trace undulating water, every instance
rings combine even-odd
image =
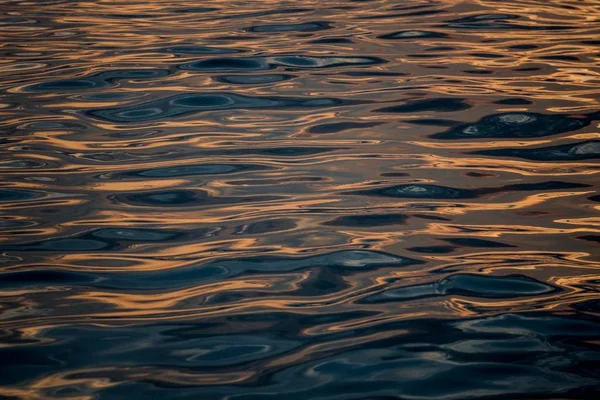
[[[286,1],[31,0],[0,2],[0,399],[345,399],[597,399],[600,394],[600,196],[597,192],[600,163],[600,0],[308,0]]]

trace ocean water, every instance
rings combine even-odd
[[[43,0],[0,2],[0,399],[179,399],[268,400],[600,399],[600,129],[600,0],[410,0],[184,1]]]

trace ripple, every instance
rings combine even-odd
[[[408,250],[419,253],[432,254],[444,254],[454,252],[455,248],[451,246],[419,246],[415,247],[411,247],[406,250]]]
[[[12,161],[0,162],[0,169],[4,170],[17,169],[30,169],[43,168],[47,166],[48,164],[42,162],[30,160],[14,160]],[[0,195],[0,199],[3,197]]]
[[[248,235],[261,234],[273,232],[279,232],[289,230],[295,228],[297,225],[295,221],[291,219],[281,218],[277,219],[272,219],[253,223],[241,226],[236,229],[236,234],[246,234]]]
[[[525,149],[517,148],[513,149],[509,148],[503,149],[483,150],[473,153],[487,156],[514,157],[538,161],[572,161],[594,159],[600,158],[600,141],[583,141],[569,144],[529,149]]]
[[[0,188],[0,203],[18,202],[23,201],[27,201],[37,199],[45,196],[41,193],[35,192],[17,189]]]
[[[309,128],[308,132],[318,134],[325,134],[336,133],[348,130],[357,129],[369,128],[378,126],[382,124],[381,122],[339,122],[335,123],[322,124],[316,125]]]
[[[403,301],[438,296],[457,295],[486,298],[516,298],[524,296],[532,296],[550,293],[554,291],[553,287],[527,277],[520,275],[497,277],[481,275],[457,274],[444,279],[437,283],[433,284],[410,286],[389,290],[364,298],[363,302],[374,303],[394,301]]]
[[[117,70],[104,72],[83,78],[75,79],[69,79],[45,82],[25,87],[24,90],[28,92],[46,92],[69,91],[69,92],[81,90],[98,89],[112,87],[120,80],[143,80],[164,77],[170,74],[168,70],[150,69],[141,69],[137,70]]]
[[[179,68],[186,70],[223,72],[232,71],[256,71],[273,69],[279,67],[292,67],[296,69],[330,68],[337,67],[365,66],[381,64],[385,62],[383,59],[375,57],[348,57],[304,56],[291,55],[287,56],[261,57],[212,58],[198,61],[188,64],[183,65]]]
[[[431,137],[437,139],[494,138],[529,138],[542,137],[561,134],[567,132],[577,130],[589,125],[591,122],[590,118],[580,119],[559,115],[547,115],[536,113],[517,112],[515,113],[505,113],[489,115],[484,117],[476,123],[460,125],[442,133],[431,135]]]
[[[528,100],[521,98],[509,98],[500,100],[494,102],[494,104],[507,105],[525,105],[532,104],[532,102]]]
[[[322,98],[316,99],[296,97],[269,97],[247,96],[230,93],[199,93],[197,94],[183,94],[132,106],[90,110],[86,113],[93,117],[113,122],[125,123],[130,122],[146,122],[199,113],[205,111],[214,111],[244,109],[304,109],[333,107],[350,104],[357,104],[357,101],[344,100],[332,98]]]
[[[200,54],[204,55],[225,54],[240,53],[244,51],[239,49],[224,48],[204,46],[174,46],[166,48],[159,50],[165,52],[179,54]]]
[[[563,335],[574,337],[579,336],[583,337],[593,335],[596,328],[597,322],[584,319],[580,320],[565,317],[557,316],[531,315],[506,314],[467,321],[458,321],[453,324],[462,331],[467,332],[495,333],[517,335],[540,336],[549,336],[554,337]]]
[[[466,199],[475,198],[478,196],[477,191],[465,189],[460,189],[437,185],[429,184],[404,184],[386,188],[353,192],[353,194],[359,194],[364,195],[389,197],[406,198],[419,198],[442,199]]]
[[[322,57],[300,56],[278,56],[269,59],[271,64],[277,66],[282,66],[298,68],[329,68],[347,66],[356,66],[375,65],[385,63],[386,61],[380,58],[374,57]]]
[[[429,111],[444,112],[452,112],[465,110],[472,107],[466,103],[462,99],[442,98],[434,98],[431,99],[412,101],[402,105],[383,108],[374,111],[376,112],[393,113],[405,113]]]
[[[312,32],[326,30],[332,28],[329,24],[325,22],[306,22],[308,23],[288,24],[283,24],[261,25],[251,27],[247,29],[250,32],[268,33],[287,32]]]
[[[258,171],[272,169],[269,167],[260,165],[246,164],[200,164],[196,165],[185,165],[174,167],[167,167],[125,172],[117,174],[117,176],[158,177],[156,178],[204,175],[216,175],[229,174],[247,171]]]
[[[341,251],[301,258],[265,256],[215,261],[185,268],[156,272],[116,273],[112,274],[104,273],[87,273],[50,270],[34,270],[19,272],[0,273],[5,290],[31,285],[41,286],[62,285],[73,287],[79,285],[99,288],[169,289],[180,287],[192,287],[197,284],[242,275],[264,273],[276,274],[309,269],[333,269],[341,272],[346,271],[378,269],[384,267],[405,267],[423,263],[418,260],[375,251],[353,250],[355,251]],[[69,249],[76,251],[94,251],[108,248],[107,242],[92,243],[90,240],[80,239],[81,243],[71,239],[64,239],[66,242],[58,243],[54,242],[46,246],[34,245],[23,246],[19,249],[42,251],[59,251]],[[124,239],[126,240],[147,241],[146,237],[135,239]],[[7,247],[2,251],[12,251],[17,247]]]
[[[278,82],[286,81],[295,78],[296,76],[288,74],[263,74],[259,75],[225,75],[217,77],[218,81],[223,83],[232,84],[252,85],[263,84],[268,84]]]
[[[320,44],[350,44],[354,42],[350,39],[346,38],[322,38],[324,39],[319,39],[311,41],[311,43]]]
[[[348,192],[344,194],[355,194],[373,196],[405,198],[455,199],[473,199],[485,195],[513,191],[535,191],[540,192],[552,190],[560,190],[591,187],[589,185],[576,183],[557,181],[548,181],[544,182],[508,185],[500,187],[485,187],[474,189],[463,189],[431,184],[404,184],[376,189],[352,192]]]
[[[267,62],[266,59],[257,57],[248,57],[246,58],[239,57],[235,58],[218,58],[201,60],[181,66],[182,69],[205,71],[215,71],[222,72],[243,70],[244,71],[253,71],[270,69],[271,68]]]
[[[411,124],[420,125],[440,126],[445,127],[450,127],[455,126],[459,124],[460,123],[452,120],[440,119],[436,119],[425,118],[421,119],[411,120],[405,121]]]
[[[241,204],[251,202],[260,202],[280,199],[282,196],[262,196],[240,197],[222,197],[210,196],[207,192],[200,190],[172,190],[170,191],[157,191],[138,193],[110,195],[109,199],[118,203],[130,205],[153,207],[178,207],[201,206],[209,206],[229,204]]]
[[[5,251],[70,251],[74,252],[83,251],[111,250],[123,248],[132,243],[164,242],[176,239],[182,237],[183,233],[175,231],[132,228],[107,228],[94,231],[75,237],[51,239],[38,242],[10,245],[0,245],[0,250]]]
[[[506,14],[479,14],[450,21],[446,26],[450,28],[472,30],[492,30],[490,31],[501,30],[516,31],[520,30],[535,31],[542,30],[556,31],[572,29],[571,27],[563,25],[528,25],[512,23],[508,21],[521,19],[518,15]]]
[[[443,33],[431,31],[409,30],[405,30],[403,31],[399,31],[383,35],[378,36],[378,38],[388,40],[402,40],[425,39],[430,39],[445,38],[448,36]]]
[[[364,227],[374,227],[392,225],[403,224],[408,220],[408,216],[404,214],[393,214],[380,214],[360,215],[339,217],[325,223],[325,225],[334,226]]]
[[[119,353],[125,353],[130,358],[142,363],[161,365],[168,365],[193,368],[220,368],[258,361],[286,353],[300,346],[300,342],[268,335],[256,334],[245,334],[221,336],[208,336],[186,335],[186,330],[192,332],[197,330],[197,326],[181,326],[160,325],[155,327],[135,328],[122,327],[111,330],[97,326],[52,328],[48,334],[58,338],[77,337],[75,345],[93,357],[100,357],[113,364],[121,364]],[[2,382],[13,381],[26,376],[33,379],[36,373],[43,373],[46,367],[59,367],[60,362],[45,362],[41,360],[51,360],[57,357],[73,365],[84,365],[73,352],[64,352],[65,344],[62,339],[43,346],[36,354],[26,347],[11,352],[11,356],[22,358],[30,363],[30,369],[20,368],[6,374]],[[120,338],[118,346],[108,339],[114,335]],[[4,350],[3,355],[8,356],[9,352]]]
[[[442,239],[452,244],[462,247],[473,247],[494,248],[517,247],[512,245],[495,241],[481,239],[471,238],[453,238],[449,239]]]

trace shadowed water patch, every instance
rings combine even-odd
[[[509,98],[500,100],[494,102],[494,104],[507,105],[525,105],[532,104],[532,102],[528,100],[521,98]]]
[[[111,101],[122,100],[139,97],[136,93],[87,93],[89,94],[84,94],[70,97],[76,100],[101,101]]]
[[[323,225],[334,226],[363,227],[374,227],[392,225],[402,224],[406,223],[408,216],[404,214],[395,214],[392,213],[388,214],[379,214],[359,215],[338,217],[330,221],[328,221]]]
[[[375,339],[343,347],[343,354],[333,351],[313,353],[313,359],[303,363],[262,371],[268,378],[259,385],[247,385],[243,387],[228,385],[186,389],[186,394],[205,395],[216,398],[229,396],[233,399],[275,399],[283,395],[294,400],[310,399],[315,392],[328,394],[322,398],[337,398],[339,393],[352,393],[352,399],[383,399],[407,398],[456,400],[470,398],[520,398],[524,399],[564,397],[573,398],[587,398],[586,394],[594,393],[597,386],[594,374],[574,373],[576,367],[590,366],[594,357],[587,352],[583,340],[593,337],[592,329],[599,325],[591,321],[578,322],[574,319],[551,316],[545,318],[536,316],[530,320],[542,325],[547,321],[551,326],[564,327],[555,334],[550,333],[545,341],[534,329],[518,333],[507,329],[488,336],[478,331],[479,337],[463,331],[464,327],[447,321],[413,320],[396,324],[392,327],[379,327],[379,333],[390,332],[389,338]],[[273,327],[273,317],[286,318],[281,315],[270,315],[261,319],[257,316],[244,320],[235,319],[236,323],[271,323],[270,330],[285,331],[284,338],[295,338],[296,320],[300,326],[314,325],[317,321],[310,321],[304,316],[297,316]],[[156,397],[164,396],[175,388],[136,382],[136,390],[144,390]],[[470,321],[473,325],[489,323],[501,327],[503,320],[478,318]],[[353,337],[368,338],[373,330],[353,330]],[[116,387],[107,390],[109,394],[118,395],[121,391]],[[507,315],[516,319],[528,319],[518,315]],[[339,336],[334,336],[328,344],[333,345]],[[229,325],[221,324],[221,328],[237,325],[232,321]],[[344,377],[344,383],[330,377]],[[583,328],[580,332],[573,331],[579,326]],[[515,375],[520,385],[515,387]],[[299,350],[293,354],[304,354]]]
[[[336,123],[331,123],[316,125],[309,128],[308,131],[310,133],[321,134],[325,134],[336,133],[347,130],[356,129],[362,129],[374,127],[383,124],[383,122],[338,122]]]
[[[320,255],[298,258],[275,256],[261,256],[228,260],[213,261],[195,266],[154,272],[138,271],[134,273],[83,273],[71,271],[62,271],[49,269],[20,272],[0,273],[3,290],[12,289],[29,285],[44,286],[50,285],[81,286],[89,286],[101,288],[154,289],[168,289],[178,287],[190,287],[202,282],[242,275],[270,273],[277,274],[308,269],[332,269],[339,273],[391,267],[404,267],[423,263],[418,260],[376,251],[356,250],[345,250]]]
[[[278,56],[269,58],[269,63],[274,66],[292,67],[296,69],[302,69],[343,67],[366,66],[376,65],[386,63],[387,61],[381,58],[375,57],[350,57],[344,56],[332,57],[296,56]]]
[[[346,192],[343,194],[348,194],[374,196],[404,198],[454,199],[471,199],[490,194],[514,191],[537,191],[560,190],[591,187],[590,185],[567,182],[555,181],[548,181],[546,182],[508,185],[500,187],[492,187],[472,189],[464,189],[431,184],[405,184],[375,189],[352,192]]]
[[[457,246],[464,247],[473,247],[492,248],[496,248],[517,247],[512,245],[495,241],[473,238],[452,238],[448,239],[441,239]]]
[[[566,30],[574,28],[566,25],[536,25],[511,23],[510,21],[522,19],[520,16],[508,14],[479,14],[450,21],[447,25],[443,25],[441,26],[455,29],[476,30],[500,30],[513,31],[524,30],[531,31],[546,30],[550,31],[557,30]]]
[[[36,223],[32,221],[18,220],[13,219],[10,217],[0,217],[0,230],[4,230],[24,228],[32,227],[36,225]]]
[[[587,235],[583,236],[578,236],[577,239],[583,240],[585,241],[592,242],[600,244],[600,235]]]
[[[34,192],[25,190],[4,188],[0,188],[0,203],[27,201],[41,198],[46,196],[42,193]]]
[[[233,197],[211,196],[206,192],[201,190],[173,190],[169,191],[158,191],[150,192],[112,195],[108,196],[110,200],[120,204],[151,207],[179,207],[202,206],[210,206],[230,204],[242,204],[246,203],[268,201],[282,199],[282,196],[271,196],[267,195],[261,196]]]
[[[49,119],[19,125],[16,129],[21,130],[55,130],[82,131],[86,129],[86,126],[80,123],[69,121],[52,120],[51,118],[47,118]]]
[[[517,148],[513,148],[486,150],[477,151],[471,154],[501,157],[514,157],[537,161],[574,161],[600,158],[600,141],[586,141],[562,145],[529,149]]]
[[[138,105],[112,108],[89,110],[86,114],[96,118],[120,123],[135,122],[146,122],[176,117],[208,111],[215,111],[245,109],[316,109],[355,104],[359,104],[359,101],[330,98],[311,98],[275,96],[270,97],[248,96],[222,92],[224,93],[209,93],[187,94],[178,95]]]
[[[202,369],[231,367],[277,356],[290,351],[302,345],[301,340],[292,340],[261,332],[254,334],[204,335],[186,335],[186,331],[198,331],[199,326],[155,325],[157,326],[108,328],[97,326],[66,327],[50,329],[48,335],[59,339],[42,347],[23,347],[12,350],[0,349],[0,355],[4,357],[18,358],[24,361],[22,365],[3,375],[0,382],[4,383],[17,381],[24,378],[34,378],[37,374],[44,373],[47,368],[59,369],[66,363],[76,368],[84,368],[89,366],[88,360],[104,360],[99,364],[124,365],[122,355],[139,364],[156,365],[168,365],[172,368],[185,368]],[[64,338],[73,338],[71,345],[89,355],[89,359],[79,357],[78,352],[66,351]],[[119,337],[118,344],[110,339]]]
[[[346,194],[364,195],[371,196],[395,197],[400,198],[418,198],[441,199],[466,199],[475,198],[479,195],[476,190],[460,189],[437,185],[429,184],[404,184],[386,188],[352,192],[347,192]]]
[[[598,321],[589,320],[584,318],[579,320],[565,316],[543,315],[541,314],[533,315],[504,314],[482,318],[453,322],[454,326],[464,332],[511,335],[526,336],[539,336],[553,338],[564,336],[578,337],[584,337],[597,334],[598,325]]]
[[[239,53],[244,52],[244,50],[228,48],[224,48],[203,46],[193,46],[176,46],[160,49],[160,51],[165,52],[179,54],[200,54],[205,55],[224,54],[228,54]]]
[[[318,56],[300,56],[290,55],[288,56],[260,57],[215,58],[197,61],[189,64],[182,65],[180,68],[186,70],[223,72],[232,71],[252,71],[273,69],[279,67],[292,67],[295,69],[309,69],[341,67],[366,66],[381,64],[387,61],[380,58],[374,57],[350,57],[340,56],[336,57]]]
[[[466,139],[489,138],[531,138],[555,135],[576,130],[588,126],[591,122],[593,118],[573,118],[568,116],[522,112],[514,112],[510,113],[504,113],[485,116],[480,121],[473,123],[460,125],[444,132],[429,136],[436,139]]]
[[[377,71],[371,70],[367,70],[365,71],[349,71],[341,72],[341,75],[353,77],[395,77],[406,76],[406,73],[396,72]]]
[[[329,148],[290,146],[285,147],[261,148],[226,149],[210,151],[205,153],[211,155],[262,155],[278,157],[299,157],[310,156],[330,152],[346,149],[344,148]]]
[[[313,9],[309,8],[284,8],[282,9],[277,9],[246,13],[242,13],[231,15],[222,15],[217,19],[224,19],[222,20],[231,19],[246,19],[250,18],[267,16],[272,15],[280,15],[303,13],[313,11]]]
[[[295,221],[291,219],[280,218],[278,219],[271,219],[263,221],[256,222],[249,224],[244,225],[236,228],[235,233],[238,234],[249,234],[247,235],[261,234],[273,232],[278,232],[292,229],[296,227],[297,225]]]
[[[296,77],[295,75],[285,74],[262,74],[260,75],[226,75],[220,76],[216,78],[219,82],[231,84],[251,85],[264,84],[268,84],[277,82],[286,81],[292,79]]]
[[[222,72],[233,71],[251,71],[264,70],[272,68],[267,62],[266,58],[256,57],[248,57],[244,58],[240,57],[234,58],[222,58],[206,59],[187,64],[181,66],[181,69],[187,70],[210,71]]]
[[[443,33],[431,31],[409,30],[405,30],[382,35],[378,36],[379,39],[392,40],[409,40],[430,39],[445,38],[448,36]]]
[[[595,202],[600,202],[600,195],[594,195],[596,196],[591,196],[586,199],[588,199]]]
[[[432,119],[426,118],[428,119],[423,119],[409,120],[405,122],[416,125],[424,125],[435,126],[450,127],[455,126],[460,124],[460,122],[455,121],[451,120],[441,119]]]
[[[61,252],[68,251],[72,252],[106,250],[116,250],[135,243],[168,242],[186,236],[183,232],[170,230],[154,229],[128,228],[104,228],[73,237],[52,239],[36,242],[11,245],[0,245],[0,251],[56,251]],[[199,230],[194,233],[198,237],[207,237],[211,231],[203,230]]]
[[[246,29],[250,32],[267,33],[290,32],[313,32],[331,29],[330,23],[324,22],[306,22],[308,23],[286,24],[258,25]]]
[[[405,104],[401,105],[388,107],[375,110],[375,112],[392,113],[405,113],[429,111],[442,112],[453,112],[465,110],[471,108],[471,106],[463,101],[463,99],[443,98],[435,98],[431,99],[411,101]]]
[[[196,165],[186,165],[171,167],[166,167],[150,169],[123,172],[114,174],[115,177],[125,176],[158,178],[203,175],[214,175],[231,174],[248,171],[261,171],[273,169],[272,167],[250,164],[200,164]]]
[[[413,247],[407,248],[407,250],[419,253],[432,254],[444,254],[453,252],[455,249],[455,247],[449,246],[415,246],[417,247]]]
[[[169,75],[169,70],[153,69],[141,69],[137,70],[117,70],[104,72],[83,78],[79,78],[62,80],[52,81],[31,85],[24,88],[25,92],[53,92],[66,91],[70,92],[79,90],[100,89],[114,86],[120,80],[142,80],[163,77]]]
[[[321,44],[350,44],[354,42],[350,39],[346,38],[322,38],[324,39],[319,39],[311,41],[310,43]]]
[[[385,291],[363,298],[362,302],[373,303],[396,301],[404,301],[436,296],[457,295],[485,298],[513,298],[527,296],[533,296],[545,294],[555,291],[554,287],[522,275],[513,275],[498,277],[484,275],[462,274],[457,274],[444,279],[437,283],[404,287]]]

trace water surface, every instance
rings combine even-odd
[[[290,399],[356,400],[419,399],[596,399],[600,390],[600,197],[597,193],[600,150],[600,0],[519,0],[169,1],[0,1],[0,365],[0,399]]]

